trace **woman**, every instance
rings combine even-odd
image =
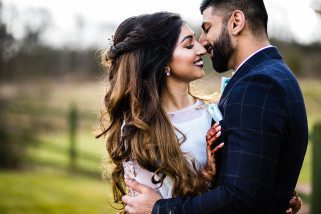
[[[122,195],[126,194],[124,183],[124,177],[134,178],[142,183],[152,187],[161,194],[164,199],[174,196],[195,195],[209,190],[215,171],[213,152],[224,144],[221,144],[213,150],[209,149],[211,145],[221,134],[219,125],[215,124],[210,131],[213,138],[205,140],[206,132],[211,128],[212,118],[207,112],[207,105],[189,93],[189,83],[204,76],[202,56],[206,53],[205,48],[196,41],[194,33],[178,14],[163,12],[129,18],[121,23],[115,33],[112,46],[103,56],[103,64],[107,70],[108,86],[104,101],[109,124],[100,136],[107,134],[107,150],[111,159],[115,165],[112,175],[113,188],[115,202],[120,201]],[[129,189],[128,194],[137,194]]]
[[[105,97],[105,104],[110,122],[108,128],[104,130],[103,134],[107,133],[107,149],[111,159],[116,166],[112,174],[115,201],[119,201],[121,197],[125,192],[123,185],[124,176],[131,176],[156,189],[166,198],[175,195],[199,194],[209,189],[207,180],[211,178],[214,172],[213,157],[208,149],[209,163],[207,165],[205,136],[211,126],[212,118],[206,111],[206,104],[189,94],[189,83],[204,76],[202,56],[206,53],[205,48],[196,41],[194,33],[179,15],[163,12],[154,14],[131,17],[120,24],[113,38],[113,44],[103,57],[103,65],[108,63],[108,79],[109,83]],[[216,123],[217,135],[220,136],[220,127]],[[209,143],[216,139],[215,136]]]

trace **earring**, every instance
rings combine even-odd
[[[170,74],[170,69],[167,65],[165,68],[165,72],[168,77]]]

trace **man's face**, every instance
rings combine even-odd
[[[230,70],[228,65],[231,57],[234,51],[234,48],[227,27],[227,23],[223,23],[223,17],[219,15],[215,15],[213,12],[213,7],[208,7],[203,13],[203,22],[202,26],[203,32],[200,38],[200,42],[207,50],[210,55],[212,61],[213,67],[217,72],[221,73]]]

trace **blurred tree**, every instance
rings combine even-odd
[[[74,43],[75,50],[81,51],[76,56],[77,65],[75,68],[77,72],[83,75],[86,73],[88,73],[90,65],[90,59],[87,54],[84,53],[86,49],[83,43],[84,39],[84,29],[86,25],[86,21],[84,17],[80,15],[76,15],[78,16],[75,16],[76,30],[77,38],[74,39],[76,43],[75,45]]]
[[[303,64],[302,60],[303,58],[301,50],[299,49],[291,48],[294,50],[287,52],[289,53],[285,55],[285,60],[287,63],[290,69],[298,76],[303,76],[304,73],[303,72],[302,67],[303,69],[302,62]]]
[[[321,74],[320,70],[321,64],[320,57],[321,59],[321,43],[314,43],[306,45],[299,44],[294,42],[290,43],[273,38],[271,40],[271,44],[277,46],[281,53],[284,59],[293,72],[298,76],[303,77],[315,77],[320,78]]]
[[[26,120],[24,123],[18,122],[7,114],[11,104],[10,101],[0,97],[0,159],[0,169],[4,169],[21,168],[26,165],[27,155],[27,149],[32,145],[38,144],[34,136],[36,132],[35,128],[32,124],[28,124],[28,122],[32,123],[32,117],[26,124]]]
[[[314,0],[313,3],[313,5],[312,5],[315,11],[321,15],[321,1],[319,0]]]
[[[51,26],[52,22],[50,11],[43,9],[35,8],[27,10],[23,14],[13,9],[9,15],[15,20],[10,23],[4,23],[9,19],[2,20],[2,14],[8,15],[7,7],[3,6],[0,0],[0,81],[35,81],[46,78],[62,79],[76,81],[85,81],[97,79],[101,74],[99,68],[99,63],[100,59],[96,57],[97,50],[83,45],[83,42],[85,34],[84,29],[86,25],[86,20],[80,16],[76,16],[74,21],[75,29],[75,36],[70,37],[70,44],[59,48],[47,41],[43,40],[45,34]],[[285,41],[275,40],[278,47],[293,72],[300,76],[307,77],[321,77],[320,67],[321,45],[317,44],[300,45],[293,42]],[[19,38],[15,35],[10,34],[14,25],[19,25],[21,29],[22,34]],[[204,57],[205,69],[208,73],[212,71],[212,66],[209,57]],[[111,28],[115,29],[117,26],[107,25],[101,27],[101,34],[109,33]],[[198,36],[200,33],[200,26],[192,26]],[[289,35],[283,28],[280,34]]]
[[[51,13],[46,9],[38,8],[36,9],[30,9],[26,11],[23,17],[23,21],[24,35],[22,39],[22,41],[20,41],[21,45],[22,52],[32,53],[36,51],[44,46],[42,41],[41,40],[42,35],[45,33],[52,23]]]
[[[7,63],[11,57],[12,54],[11,49],[15,41],[13,35],[7,31],[7,27],[2,18],[3,15],[2,14],[3,5],[1,0],[0,1],[0,72],[0,78],[1,80],[4,74],[3,70],[4,67],[4,63]]]

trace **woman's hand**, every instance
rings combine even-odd
[[[213,149],[211,149],[212,144],[216,141],[221,134],[221,126],[218,124],[220,123],[215,123],[210,129],[207,133],[206,138],[207,147],[206,145],[207,161],[207,163],[205,167],[204,168],[203,174],[207,181],[211,183],[215,174],[216,174],[215,160],[214,155],[216,151],[217,151],[224,146],[224,143],[221,143]]]

